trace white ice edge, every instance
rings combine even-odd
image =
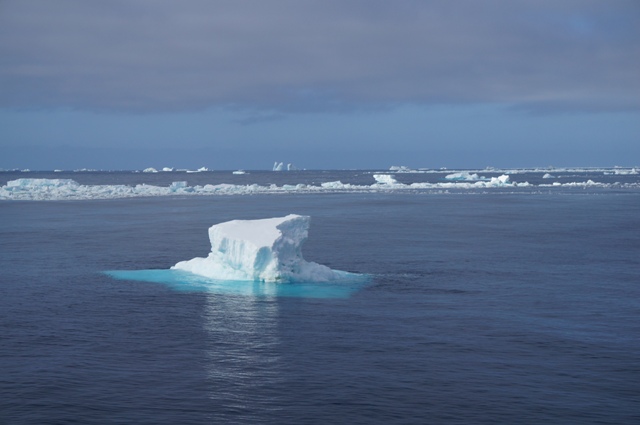
[[[390,192],[408,190],[462,190],[508,188],[553,188],[558,187],[573,188],[577,187],[592,188],[640,188],[640,183],[601,183],[592,181],[563,183],[556,181],[552,184],[531,184],[527,182],[513,182],[507,174],[485,180],[473,181],[452,181],[433,183],[418,183],[406,184],[400,183],[390,174],[374,174],[374,182],[370,185],[356,185],[335,181],[312,185],[302,184],[277,186],[273,184],[267,186],[255,184],[244,185],[230,184],[212,184],[188,186],[187,182],[179,181],[165,187],[143,184],[133,185],[82,185],[71,179],[32,179],[28,178],[12,180],[0,188],[0,200],[80,200],[167,196],[182,196],[197,195],[201,196],[300,193],[354,192]]]
[[[454,173],[466,173],[470,174],[479,173],[523,174],[530,173],[602,173],[606,175],[636,175],[640,174],[640,167],[636,166],[626,167],[619,166],[613,167],[545,167],[523,168],[503,168],[489,167],[482,169],[454,169],[450,170],[446,168],[435,169],[427,168],[420,168],[416,169],[405,166],[393,166],[389,168],[389,172],[401,174],[402,173],[425,173],[429,174]]]

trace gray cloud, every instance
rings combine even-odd
[[[64,107],[147,112],[197,109],[220,106],[277,111],[298,111],[384,107],[406,103],[434,104],[457,103],[503,103],[534,110],[615,110],[640,108],[640,6],[636,0],[499,1],[413,1],[341,0],[163,1],[153,0],[94,2],[63,0],[9,0],[0,3],[0,107]]]

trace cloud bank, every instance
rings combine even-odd
[[[403,104],[501,103],[530,110],[608,111],[640,109],[640,5],[636,0],[498,1],[428,1],[330,0],[316,1],[292,0],[172,1],[154,0],[89,2],[77,0],[11,0],[0,3],[0,108],[70,108],[134,112],[186,111],[217,107],[272,111],[313,111],[388,107]]]

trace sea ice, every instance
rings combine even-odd
[[[206,172],[210,170],[206,167],[202,167],[195,170],[188,170],[185,172],[190,173],[195,173]]]
[[[604,174],[607,175],[612,175],[610,174],[619,175],[636,175],[639,173],[637,168],[625,169],[620,168],[616,167],[611,171],[605,171]]]
[[[388,171],[392,171],[400,173],[404,173],[415,172],[415,170],[413,170],[410,168],[406,166],[391,166]]]
[[[234,220],[211,226],[208,231],[212,249],[207,258],[197,258],[177,263],[172,269],[186,271],[213,279],[228,280],[272,282],[322,282],[359,277],[359,275],[332,269],[326,266],[303,260],[301,248],[308,235],[310,217],[292,214],[284,217],[253,220]]]
[[[471,173],[467,171],[463,171],[463,172],[454,173],[446,175],[445,178],[446,180],[459,181],[477,181],[481,179],[486,179],[483,177],[481,177],[476,173],[471,174]]]
[[[422,182],[404,183],[396,181],[392,174],[374,174],[375,183],[369,184],[344,183],[338,180],[318,183],[288,183],[279,186],[275,184],[231,184],[227,183],[196,185],[191,186],[185,181],[174,181],[168,186],[158,186],[147,184],[126,185],[122,184],[115,185],[105,184],[90,185],[80,184],[73,179],[23,178],[9,181],[0,188],[0,200],[31,200],[35,201],[54,200],[79,200],[166,196],[206,196],[295,193],[332,193],[385,192],[445,190],[466,190],[538,187],[564,187],[568,188],[585,187],[636,189],[640,187],[640,181],[607,183],[589,180],[582,182],[556,182],[552,185],[546,184],[531,184],[527,182],[512,182],[508,174],[475,181],[463,181],[449,180],[442,182]],[[543,176],[546,180],[549,176]]]
[[[395,179],[395,177],[389,174],[374,174],[373,176],[374,178],[378,184],[391,185],[396,185],[400,183]]]

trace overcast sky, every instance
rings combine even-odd
[[[429,1],[323,0],[190,1],[134,0],[92,2],[79,0],[0,0],[0,168],[143,168],[149,166],[267,169],[276,161],[292,162],[303,168],[378,168],[393,165],[432,167],[640,165],[640,2],[636,0],[484,0]]]

